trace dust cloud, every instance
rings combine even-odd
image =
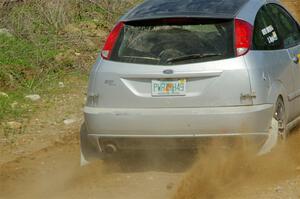
[[[262,156],[257,156],[255,148],[250,142],[246,144],[242,142],[236,143],[230,150],[219,147],[224,143],[220,142],[212,142],[210,146],[204,151],[200,151],[198,155],[198,161],[195,162],[193,166],[185,175],[177,190],[173,199],[197,199],[230,198],[234,198],[236,195],[241,194],[241,190],[248,187],[252,191],[256,188],[266,187],[273,184],[289,178],[290,177],[299,175],[300,157],[300,131],[298,128],[287,141],[281,143],[269,154]],[[245,196],[240,197],[245,199]]]

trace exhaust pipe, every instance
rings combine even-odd
[[[104,147],[104,152],[109,153],[107,154],[111,154],[117,152],[117,147],[113,144],[106,144]]]

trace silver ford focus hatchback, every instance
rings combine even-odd
[[[120,19],[110,34],[98,59],[91,72],[86,105],[84,109],[85,121],[81,129],[81,153],[82,161],[89,161],[94,158],[104,158],[109,153],[129,149],[152,149],[157,148],[176,149],[193,147],[206,138],[219,137],[228,137],[232,138],[243,137],[253,138],[261,147],[262,151],[266,151],[276,144],[278,138],[285,138],[289,130],[295,126],[300,119],[300,26],[288,11],[277,0],[147,0],[130,11]]]

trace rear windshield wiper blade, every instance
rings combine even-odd
[[[148,60],[159,61],[160,59],[159,58],[149,57],[135,56],[123,56],[121,57],[132,59],[144,59]]]
[[[183,56],[172,58],[167,59],[167,63],[171,63],[183,61],[188,60],[196,59],[205,58],[218,56],[222,56],[222,54],[220,53],[206,53],[204,54],[194,54]]]

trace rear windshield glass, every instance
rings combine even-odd
[[[194,20],[184,21],[176,20],[176,23],[166,20],[159,23],[155,22],[141,23],[143,24],[136,23],[126,24],[121,32],[115,47],[113,51],[111,59],[114,61],[133,63],[149,64],[164,65],[171,65],[209,61],[230,58],[234,56],[233,39],[233,21],[207,20],[204,22]]]

